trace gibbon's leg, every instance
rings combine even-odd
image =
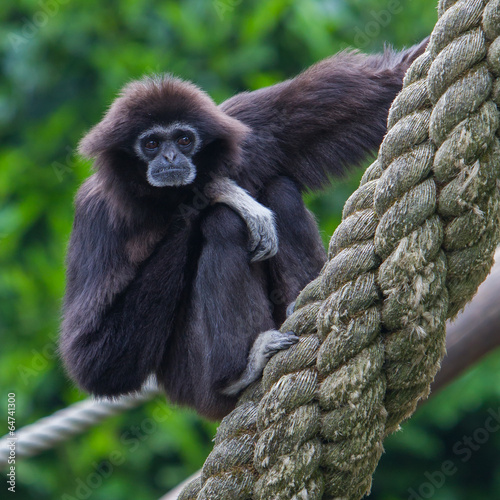
[[[106,210],[102,203],[96,203],[95,217],[86,216],[85,207],[78,207],[68,257],[68,281],[60,346],[60,350],[68,372],[81,388],[98,396],[115,396],[139,390],[149,375],[157,371],[163,359],[175,321],[186,279],[185,270],[188,258],[189,232],[183,220],[179,219],[170,225],[168,236],[158,243],[150,256],[136,268],[126,256],[126,242],[108,221]]]
[[[259,201],[270,208],[274,213],[278,230],[279,250],[277,255],[268,260],[271,280],[269,296],[274,306],[273,317],[278,325],[285,321],[287,307],[294,301],[299,293],[309,282],[317,277],[327,258],[325,251],[314,216],[305,207],[299,189],[292,180],[286,177],[278,177],[270,183]]]
[[[282,334],[276,331],[267,292],[267,277],[264,263],[250,264],[248,258],[248,232],[242,219],[228,207],[222,205],[210,208],[201,223],[203,243],[183,324],[179,324],[159,378],[173,401],[193,406],[202,414],[211,418],[221,418],[234,407],[237,393],[259,377],[268,359],[274,352],[288,347],[298,340],[293,334]]]

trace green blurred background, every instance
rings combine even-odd
[[[7,393],[17,393],[17,426],[23,426],[85,397],[68,382],[55,353],[61,299],[64,288],[64,256],[73,217],[72,199],[76,190],[91,168],[73,154],[80,137],[97,121],[123,84],[146,73],[171,72],[201,85],[218,103],[238,91],[270,85],[293,75],[318,60],[349,46],[368,51],[381,50],[385,41],[402,48],[420,40],[430,32],[436,20],[436,0],[303,0],[186,0],[181,2],[149,0],[3,0],[0,4],[0,139],[0,408],[6,408]],[[200,467],[210,450],[215,424],[204,421],[188,410],[170,409],[163,401],[156,401],[107,421],[83,435],[35,458],[17,463],[17,499],[156,499]],[[383,500],[410,498],[459,499],[500,499],[500,433],[491,433],[485,442],[471,449],[463,440],[485,424],[490,409],[497,412],[500,405],[499,371],[500,355],[496,352],[426,404],[402,430],[387,441],[386,452],[377,471],[371,498]],[[338,223],[342,204],[359,180],[360,171],[320,195],[308,195],[308,204],[318,216],[325,241]],[[455,472],[443,480],[438,472],[446,460],[452,460]],[[121,457],[121,464],[110,471],[103,467],[112,455]],[[6,433],[6,417],[0,417],[0,434]],[[6,482],[1,484],[0,498],[7,498]]]

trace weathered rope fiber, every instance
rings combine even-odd
[[[499,212],[500,142],[498,137],[500,94],[500,0],[444,0],[439,3],[439,18],[427,50],[408,70],[402,91],[390,110],[387,134],[374,164],[366,172],[360,186],[344,206],[343,221],[330,241],[329,260],[318,279],[307,286],[298,298],[295,312],[282,326],[283,331],[293,330],[302,336],[298,345],[277,354],[266,366],[261,383],[246,391],[236,409],[222,421],[201,478],[186,487],[179,499],[360,499],[370,488],[372,475],[382,452],[382,440],[412,414],[419,399],[425,397],[444,354],[446,318],[452,317],[470,300],[492,265],[493,254],[499,240]]]

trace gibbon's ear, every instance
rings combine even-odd
[[[122,147],[135,140],[134,131],[138,129],[129,121],[129,117],[123,102],[123,97],[120,97],[113,103],[100,122],[92,128],[81,140],[78,147],[78,151],[84,158],[94,159],[104,152],[113,150]]]
[[[103,151],[103,146],[106,141],[105,135],[101,123],[93,127],[80,141],[78,148],[78,153],[85,158],[89,159],[93,159],[97,157],[99,153]]]

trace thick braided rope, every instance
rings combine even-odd
[[[201,480],[190,485],[179,498],[255,499],[326,498],[358,499],[370,489],[371,477],[382,452],[382,439],[412,413],[418,400],[426,395],[444,353],[444,322],[470,299],[489,270],[498,237],[498,182],[500,166],[499,140],[494,134],[498,129],[500,29],[500,0],[482,1],[440,2],[440,15],[427,52],[416,61],[405,78],[404,87],[390,111],[388,132],[376,161],[366,172],[360,187],[346,203],[343,221],[330,241],[329,260],[318,279],[305,288],[298,300],[296,311],[281,328],[302,334],[301,343],[275,356],[266,367],[261,385],[253,388],[254,393],[246,393],[237,409],[224,420],[217,434],[215,446],[204,467]]]
[[[387,433],[397,429],[399,422],[413,413],[417,400],[427,395],[429,385],[438,369],[444,350],[444,318],[454,316],[472,297],[492,266],[494,249],[498,243],[498,197],[497,180],[499,176],[500,160],[499,142],[495,135],[499,125],[499,114],[491,94],[494,77],[485,63],[489,44],[496,35],[484,28],[483,16],[488,19],[500,8],[498,2],[462,1],[440,3],[441,16],[434,31],[426,54],[406,77],[405,88],[396,100],[389,116],[389,126],[394,124],[380,152],[379,159],[383,171],[375,192],[375,209],[380,220],[375,236],[376,253],[385,259],[379,270],[378,280],[384,299],[382,314],[385,333],[385,372],[388,380],[385,407],[388,412]],[[419,113],[421,123],[428,123],[429,138],[407,153],[399,155],[393,136]],[[412,89],[432,105],[432,109],[414,111]],[[402,209],[406,213],[413,232],[394,224],[394,214]],[[423,204],[430,217],[425,220],[415,210],[416,204]],[[394,180],[404,175],[406,186],[394,187]],[[401,231],[408,235],[396,245],[392,243]],[[418,73],[427,73],[426,92]]]

